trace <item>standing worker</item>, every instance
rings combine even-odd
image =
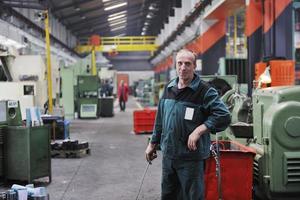
[[[210,133],[214,133],[225,130],[231,122],[230,114],[224,103],[220,99],[216,90],[205,82],[195,73],[196,63],[196,55],[192,52],[186,49],[181,49],[176,56],[176,68],[178,77],[172,80],[167,84],[162,97],[159,101],[153,134],[150,142],[145,152],[147,161],[149,162],[156,158],[156,146],[160,143],[162,151],[162,167],[161,200],[204,200],[204,162],[210,155]]]
[[[123,79],[122,81],[121,79],[120,84],[118,88],[118,95],[120,110],[125,112],[126,104],[128,97],[128,87],[126,83],[125,84]]]

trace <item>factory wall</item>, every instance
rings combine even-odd
[[[218,72],[219,64],[219,58],[223,57],[225,56],[225,52],[226,38],[224,35],[222,38],[217,41],[214,45],[202,54],[199,58],[202,59],[202,72],[201,74],[205,75],[209,75],[214,74]]]
[[[127,60],[111,60],[111,62],[114,67],[117,71],[145,71],[152,70],[150,63],[149,64],[148,60],[129,60],[125,59]]]
[[[265,1],[264,27],[265,49],[265,57],[279,57],[289,59],[293,59],[293,48],[290,48],[293,46],[293,42],[292,11],[292,1],[288,0],[284,0],[276,3],[275,5],[272,1]]]
[[[133,85],[133,82],[136,81],[140,80],[140,79],[144,80],[149,79],[154,77],[154,72],[151,70],[147,70],[149,71],[122,71],[118,73],[127,74],[129,75],[129,85]]]
[[[71,47],[75,47],[76,45],[76,38],[70,31],[66,29],[66,27],[62,24],[50,13],[49,15],[50,23],[51,34],[58,39],[64,43]],[[34,23],[42,28],[44,28],[44,24],[36,20],[35,13],[38,11],[36,10],[29,9],[23,8],[13,8],[25,17],[32,21]],[[31,28],[27,26],[24,26],[24,30],[32,31],[31,30]]]

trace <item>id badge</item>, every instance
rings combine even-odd
[[[188,106],[185,111],[185,115],[184,119],[188,120],[192,120],[193,118],[194,112],[194,108],[189,108]]]

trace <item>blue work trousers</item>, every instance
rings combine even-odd
[[[204,160],[193,161],[181,160],[174,160],[164,157],[162,161],[162,183],[161,188],[162,192],[161,196],[161,200],[204,200]]]

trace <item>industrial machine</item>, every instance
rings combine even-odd
[[[5,159],[4,146],[8,126],[18,126],[22,124],[21,111],[20,113],[19,102],[17,101],[0,101],[0,179],[3,179],[5,174],[4,171],[4,163]]]
[[[98,76],[86,75],[81,75],[77,77],[77,95],[77,106],[80,118],[97,118],[98,116],[98,100],[100,84]]]
[[[21,126],[10,126],[7,128],[7,132],[4,146],[5,150],[5,179],[10,180],[26,181],[31,184],[34,179],[44,177],[48,177],[51,183],[51,160],[50,137],[50,128],[47,126],[25,127]]]
[[[19,101],[4,100],[6,101],[0,101],[0,177],[4,180],[18,180],[31,182],[34,179],[42,177],[49,176],[49,180],[51,181],[51,168],[50,145],[50,129],[46,126],[28,127],[22,126],[22,120]]]
[[[261,89],[255,89],[251,98],[242,93],[235,88],[229,89],[224,93],[221,93],[223,101],[227,104],[232,116],[232,122],[229,128],[223,132],[223,139],[234,140],[251,147],[256,150],[256,155],[254,161],[254,187],[256,199],[278,199],[282,200],[295,199],[299,199],[300,195],[300,131],[300,86],[278,86]]]
[[[249,146],[255,148],[257,152],[254,168],[254,179],[257,185],[258,196],[261,190],[270,199],[299,199],[300,195],[300,180],[299,176],[300,172],[300,92],[300,86],[282,86],[263,89],[255,91],[252,98],[253,100],[253,129],[254,133],[253,137],[249,142]]]

